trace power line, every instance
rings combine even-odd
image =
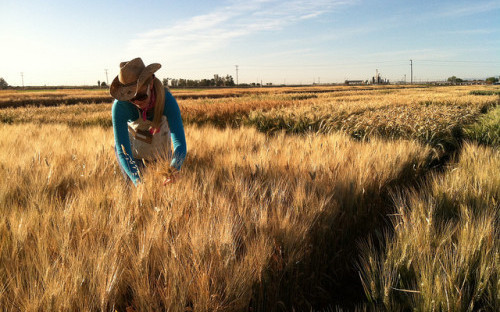
[[[427,60],[423,59],[425,60],[419,60],[419,62],[423,62],[442,63],[477,63],[494,64],[500,64],[500,62],[496,61],[480,61],[462,60]]]

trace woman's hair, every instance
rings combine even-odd
[[[158,128],[160,127],[160,125],[162,118],[165,104],[165,90],[163,85],[161,81],[153,75],[153,85],[156,95],[155,105],[154,108],[154,112],[153,127]]]

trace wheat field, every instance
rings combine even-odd
[[[188,153],[178,182],[163,187],[161,174],[169,164],[164,162],[149,164],[143,174],[143,184],[136,189],[123,179],[115,159],[109,104],[84,104],[0,109],[0,210],[0,307],[7,311],[273,311],[337,309],[380,310],[494,310],[500,307],[498,210],[500,190],[500,155],[492,127],[480,125],[496,123],[498,95],[472,95],[473,87],[359,90],[355,88],[331,89],[298,89],[215,98],[179,99],[185,125]],[[330,125],[329,120],[343,120],[352,126],[314,128],[309,125],[293,132],[285,126],[305,119]],[[439,139],[453,139],[453,145],[421,138],[424,131],[440,134]],[[364,135],[353,135],[351,115],[365,129]],[[263,127],[267,122],[287,119],[283,126]],[[401,115],[410,114],[414,122],[409,129]],[[473,142],[485,135],[494,140]]]
[[[396,198],[397,213],[393,215],[394,235],[385,238],[385,250],[381,251],[369,244],[363,246],[365,251],[362,262],[361,268],[364,273],[363,279],[366,293],[371,302],[376,303],[391,311],[398,311],[410,308],[421,311],[474,311],[479,310],[498,311],[500,307],[500,214],[500,150],[483,147],[467,143],[459,159],[445,174],[433,175],[425,187],[428,191],[419,193],[412,191],[405,192]]]

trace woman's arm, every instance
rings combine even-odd
[[[186,156],[187,150],[184,129],[180,111],[179,107],[177,102],[171,93],[165,88],[165,105],[164,114],[167,118],[171,134],[174,152],[173,153],[173,158],[170,165],[178,170],[180,170]]]
[[[133,119],[134,111],[137,115],[137,111],[133,109],[132,104],[125,102],[115,100],[112,107],[112,120],[116,153],[120,164],[128,176],[136,186],[140,181],[139,171],[136,163],[133,159],[130,141],[128,133],[128,120]]]

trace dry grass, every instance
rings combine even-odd
[[[361,262],[362,276],[367,296],[375,306],[392,311],[415,309],[422,311],[498,311],[500,307],[500,259],[499,206],[500,192],[500,150],[466,144],[463,152],[457,164],[444,174],[434,176],[431,180],[419,193],[411,192],[396,198],[397,210],[394,220],[394,235],[386,237],[385,250],[379,251],[371,243],[364,247],[365,254]]]
[[[221,99],[212,99],[190,100],[179,101],[184,120],[189,123],[202,124],[210,124],[218,126],[225,126],[229,125],[237,127],[240,126],[250,113],[257,109],[265,111],[275,108],[302,106],[309,106],[316,97],[316,95],[278,94],[252,94],[247,96]]]
[[[100,103],[113,102],[106,87],[105,89],[43,89],[21,90],[0,90],[0,108],[17,107],[21,107],[30,105],[41,106],[71,105],[81,103]],[[357,92],[361,90],[395,89],[408,88],[423,88],[420,86],[353,86],[309,86],[307,87],[284,87],[274,88],[270,87],[262,88],[235,88],[179,89],[173,89],[172,92],[177,99],[224,98],[258,94],[301,93],[305,92],[310,93],[327,93],[343,91],[352,92]]]
[[[317,98],[313,95],[275,94],[253,94],[240,97],[218,98],[207,98],[178,100],[184,123],[192,123],[200,125],[209,124],[220,126],[239,126],[253,109],[267,110],[276,107],[283,107],[295,105],[308,105],[311,99]],[[46,107],[28,106],[0,109],[0,121],[4,123],[24,123],[28,122],[51,123],[63,123],[72,126],[87,126],[92,125],[111,126],[111,102],[104,104],[88,104],[62,105]]]
[[[153,165],[144,173],[144,184],[138,190],[125,184],[115,161],[110,115],[111,104],[84,104],[0,109],[0,176],[0,306],[6,310],[164,310],[181,311],[299,310],[363,302],[363,290],[355,264],[359,258],[366,295],[375,309],[464,310],[499,309],[499,240],[498,227],[500,159],[496,137],[498,106],[482,119],[478,117],[499,102],[493,86],[413,89],[388,89],[385,85],[367,90],[354,87],[198,90],[175,90],[186,126],[188,153],[180,182],[163,188],[161,174],[168,166],[163,161]],[[466,137],[494,147],[488,149],[466,143],[462,155],[442,173],[432,173],[428,166],[435,160],[430,146],[416,143],[415,139],[447,150],[460,149],[464,128]],[[385,231],[392,234],[358,248],[356,243]],[[393,229],[387,229],[386,217],[395,211]],[[87,96],[74,91],[72,100]],[[303,133],[299,136],[287,136],[285,132]],[[394,207],[389,194],[397,194]],[[421,185],[415,192],[404,189]]]
[[[308,309],[313,299],[331,301],[320,287],[352,265],[353,239],[367,236],[366,230],[377,227],[377,218],[386,207],[383,198],[390,187],[420,175],[430,150],[415,143],[401,141],[390,143],[375,140],[368,143],[355,142],[342,135],[291,137],[282,134],[271,138],[247,128],[219,130],[209,127],[187,127],[188,155],[180,182],[164,188],[155,173],[163,170],[167,163],[159,163],[144,174],[144,188],[130,188],[123,183],[113,152],[111,129],[98,127],[70,128],[65,125],[20,124],[16,125],[0,125],[1,142],[0,173],[4,178],[0,181],[0,305],[8,310],[124,310],[127,306],[139,310],[155,310],[238,311],[248,309],[277,309],[281,305]]]
[[[112,127],[111,114],[111,109],[112,103],[107,104],[86,104],[64,105],[44,107],[31,106],[27,106],[15,108],[8,108],[0,109],[0,121],[7,124],[18,123],[65,124],[71,126],[103,126]]]
[[[56,90],[0,90],[0,108],[15,107],[20,107],[29,105],[44,106],[51,106],[63,104],[90,103],[95,103],[110,102],[111,98],[107,89],[60,89]]]
[[[327,133],[334,131],[344,131],[357,138],[375,137],[417,139],[435,146],[444,146],[445,150],[456,148],[462,138],[464,125],[472,123],[477,119],[479,115],[498,103],[498,96],[477,96],[469,94],[470,86],[460,88],[431,88],[427,90],[394,90],[389,93],[385,90],[341,96],[337,94],[326,95],[311,105],[252,112],[249,117],[249,123],[266,132],[282,130],[293,133],[301,133],[307,131],[313,131]]]
[[[270,132],[283,130],[294,133],[301,133],[310,131],[327,133],[335,131],[343,131],[357,138],[382,137],[394,139],[399,138],[417,139],[435,146],[443,145],[445,149],[456,148],[462,138],[464,125],[472,123],[483,113],[498,102],[498,96],[476,96],[470,94],[471,87],[444,88],[413,89],[377,89],[373,90],[339,89],[334,90],[309,88],[307,94],[298,88],[277,88],[275,93],[263,93],[245,94],[237,97],[219,98],[178,99],[185,124],[207,124],[238,127],[243,124],[255,126],[261,131]],[[54,123],[65,123],[72,126],[85,126],[92,125],[111,126],[109,104],[89,104],[63,105],[55,107],[33,107],[9,108],[0,110],[0,121],[6,123],[29,122]]]

